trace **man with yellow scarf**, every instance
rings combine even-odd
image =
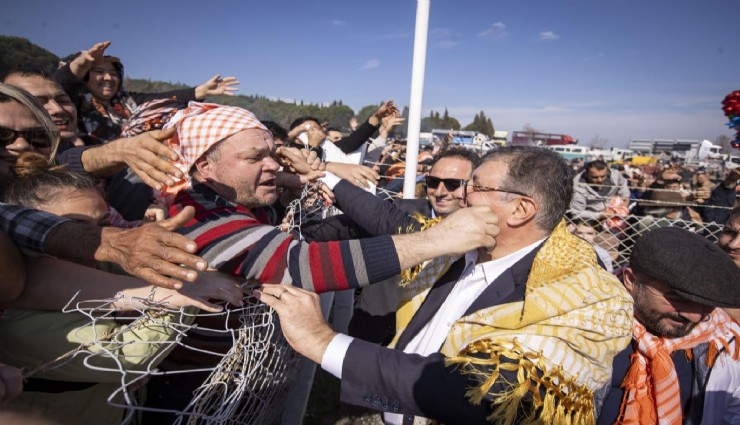
[[[499,232],[493,250],[480,249],[461,256],[436,258],[406,276],[407,297],[397,313],[397,335],[389,349],[333,332],[322,319],[317,296],[293,287],[263,287],[257,296],[278,312],[286,339],[296,350],[342,380],[342,401],[387,412],[386,423],[425,423],[434,420],[448,424],[476,424],[481,423],[593,424],[608,388],[613,357],[630,343],[632,324],[632,299],[616,278],[599,267],[595,253],[589,244],[566,231],[563,218],[572,196],[572,184],[566,164],[555,152],[533,147],[504,147],[486,155],[465,190],[467,206],[487,206],[498,215]]]

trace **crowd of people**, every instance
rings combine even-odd
[[[285,128],[238,107],[204,102],[207,97],[234,94],[238,80],[217,75],[195,88],[159,94],[128,93],[123,87],[123,61],[106,53],[111,44],[106,41],[65,59],[53,76],[34,70],[13,70],[0,77],[0,243],[2,247],[0,294],[0,423],[30,412],[45,417],[37,423],[119,423],[123,417],[113,393],[119,378],[81,361],[23,376],[101,334],[114,334],[122,341],[146,341],[144,353],[116,344],[119,360],[129,369],[155,366],[169,355],[175,335],[168,327],[127,328],[122,318],[136,316],[147,305],[167,306],[175,321],[193,320],[192,311],[218,312],[256,301],[272,307],[290,347],[341,380],[341,401],[384,412],[385,423],[699,424],[740,423],[740,324],[740,209],[734,207],[738,170],[714,177],[705,170],[676,165],[614,166],[600,160],[571,165],[553,151],[533,146],[503,146],[482,155],[443,141],[420,151],[416,200],[399,199],[404,142],[388,137],[403,120],[392,100],[382,103],[368,119],[348,132],[326,127],[319,117],[301,116]],[[324,320],[317,293],[356,290],[358,297],[348,334],[336,333]],[[116,319],[90,324],[84,314],[61,312],[71,299],[104,301]],[[623,262],[598,242],[610,239],[629,257]],[[184,395],[193,393],[184,381],[173,386]],[[721,230],[714,240],[704,231],[710,224]],[[674,223],[704,223],[702,229]],[[316,214],[302,215],[312,204]]]

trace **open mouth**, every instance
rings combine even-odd
[[[65,119],[59,118],[57,119],[52,119],[52,121],[56,127],[61,128],[66,127],[68,124],[69,126],[70,121],[69,119]]]
[[[271,187],[273,188],[277,185],[275,184],[276,180],[275,179],[271,179],[260,183],[259,186],[267,187]]]

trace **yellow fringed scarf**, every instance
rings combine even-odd
[[[619,281],[599,266],[593,248],[586,242],[570,234],[562,221],[553,231],[536,255],[527,281],[524,301],[489,307],[459,319],[453,326],[441,350],[448,359],[446,365],[459,367],[462,373],[477,376],[480,384],[466,393],[471,403],[478,404],[487,398],[492,401],[492,413],[487,420],[497,423],[555,424],[568,423],[588,425],[595,423],[593,393],[610,382],[613,357],[630,343],[632,330],[632,299]],[[397,313],[397,338],[404,330],[435,282],[457,258],[444,257],[430,261],[406,288],[416,288],[416,294],[408,297]],[[517,372],[517,382],[511,382],[508,391],[494,394],[489,391],[499,377],[499,369]],[[521,401],[530,392],[534,402],[534,410],[526,419],[520,416]],[[546,388],[546,397],[540,397],[539,388]],[[477,353],[488,354],[485,359],[472,355]]]

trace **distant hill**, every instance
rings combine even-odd
[[[241,107],[251,111],[261,120],[272,120],[287,128],[294,119],[303,116],[311,116],[326,122],[331,126],[348,131],[349,119],[356,114],[350,107],[337,100],[328,105],[311,104],[300,101],[291,103],[272,99],[256,94],[254,95],[223,96],[207,100],[212,102]],[[0,74],[12,69],[35,69],[42,70],[50,74],[56,69],[59,59],[56,55],[24,38],[0,35]],[[126,89],[133,92],[161,92],[189,87],[185,84],[128,78],[123,82]],[[451,128],[460,129],[460,122],[445,111],[443,118],[438,112],[433,112],[422,120],[422,131],[429,131],[433,128]],[[376,109],[378,105],[367,105],[358,111],[358,120],[363,121]],[[465,128],[486,133],[494,129],[488,118],[489,128],[477,128],[476,122]],[[398,132],[405,136],[406,124]]]
[[[4,73],[12,69],[33,69],[42,70],[48,73],[52,73],[57,67],[59,59],[57,56],[47,50],[32,43],[28,39],[11,36],[4,36],[0,35],[0,74]]]

